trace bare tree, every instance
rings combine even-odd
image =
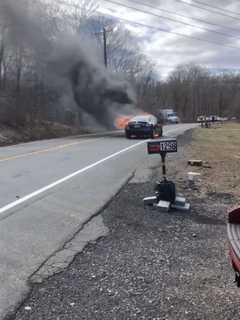
[[[81,43],[83,36],[90,36],[95,43],[99,53],[99,59],[104,63],[104,45],[103,30],[106,30],[106,45],[109,71],[116,74],[124,75],[131,83],[136,90],[138,98],[138,107],[146,111],[156,113],[161,106],[173,105],[184,120],[194,120],[199,114],[239,115],[240,89],[239,91],[240,76],[236,74],[220,75],[213,75],[207,69],[191,64],[179,66],[170,75],[166,81],[157,80],[154,63],[142,53],[138,43],[126,26],[115,19],[96,15],[98,2],[91,0],[56,0],[50,1],[33,0],[20,0],[25,1],[28,14],[37,17],[42,34],[48,41],[50,47],[54,43],[61,32],[77,34]],[[23,125],[40,121],[65,121],[64,108],[60,109],[58,101],[61,94],[60,90],[51,86],[46,80],[46,62],[40,58],[41,54],[34,52],[26,41],[19,40],[12,41],[10,32],[12,27],[0,11],[0,110],[1,116],[0,120],[5,119],[8,124]],[[68,109],[67,118],[67,123],[73,123],[73,116]]]
[[[239,91],[240,75],[236,74],[220,74],[214,75],[204,67],[192,64],[178,66],[169,76],[167,80],[158,83],[156,89],[156,93],[159,104],[162,107],[172,106],[179,113],[183,120],[189,121],[196,120],[197,116],[202,115],[209,115],[216,114],[220,116],[229,116],[239,114],[239,108],[240,96]]]

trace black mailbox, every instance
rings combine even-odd
[[[166,139],[162,139],[150,141],[148,143],[148,153],[151,154],[173,153],[177,152],[177,142],[176,138],[164,138]]]

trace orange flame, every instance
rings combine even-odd
[[[115,123],[114,123],[116,128],[119,129],[124,129],[132,117],[132,116],[121,115],[119,116],[115,119]]]
[[[125,129],[125,128],[128,123],[133,117],[137,115],[137,114],[133,115],[119,115],[115,120],[114,124],[116,128],[122,130],[120,129]],[[142,111],[142,112],[138,114],[141,115],[149,115],[149,113]]]

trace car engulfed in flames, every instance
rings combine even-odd
[[[161,137],[163,133],[162,125],[161,124],[158,119],[154,115],[148,114],[143,114],[134,117],[130,119],[125,127],[125,137],[129,139],[133,137],[137,137],[154,139],[156,137]]]

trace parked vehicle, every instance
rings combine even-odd
[[[129,121],[125,128],[125,134],[126,138],[137,137],[152,138],[152,139],[156,136],[157,136],[161,137],[163,132],[162,126],[161,124],[155,116],[151,115],[141,115],[133,118]]]
[[[174,124],[180,123],[180,119],[176,112],[175,113],[173,109],[161,109],[159,113],[159,119],[160,117],[163,123]]]
[[[229,247],[229,251],[230,259],[233,269],[235,273],[235,281],[238,287],[240,287],[240,241],[239,237],[240,227],[240,208],[235,208],[229,212],[228,216],[227,231]]]
[[[197,117],[197,122],[202,122],[206,121],[206,117],[202,115]]]
[[[171,124],[178,124],[180,122],[180,118],[178,117],[176,112],[171,112],[173,113],[168,113],[167,116],[167,122]]]
[[[214,115],[206,116],[202,115],[197,117],[197,122],[215,122],[226,121],[227,119],[228,118],[219,117],[218,115]]]

